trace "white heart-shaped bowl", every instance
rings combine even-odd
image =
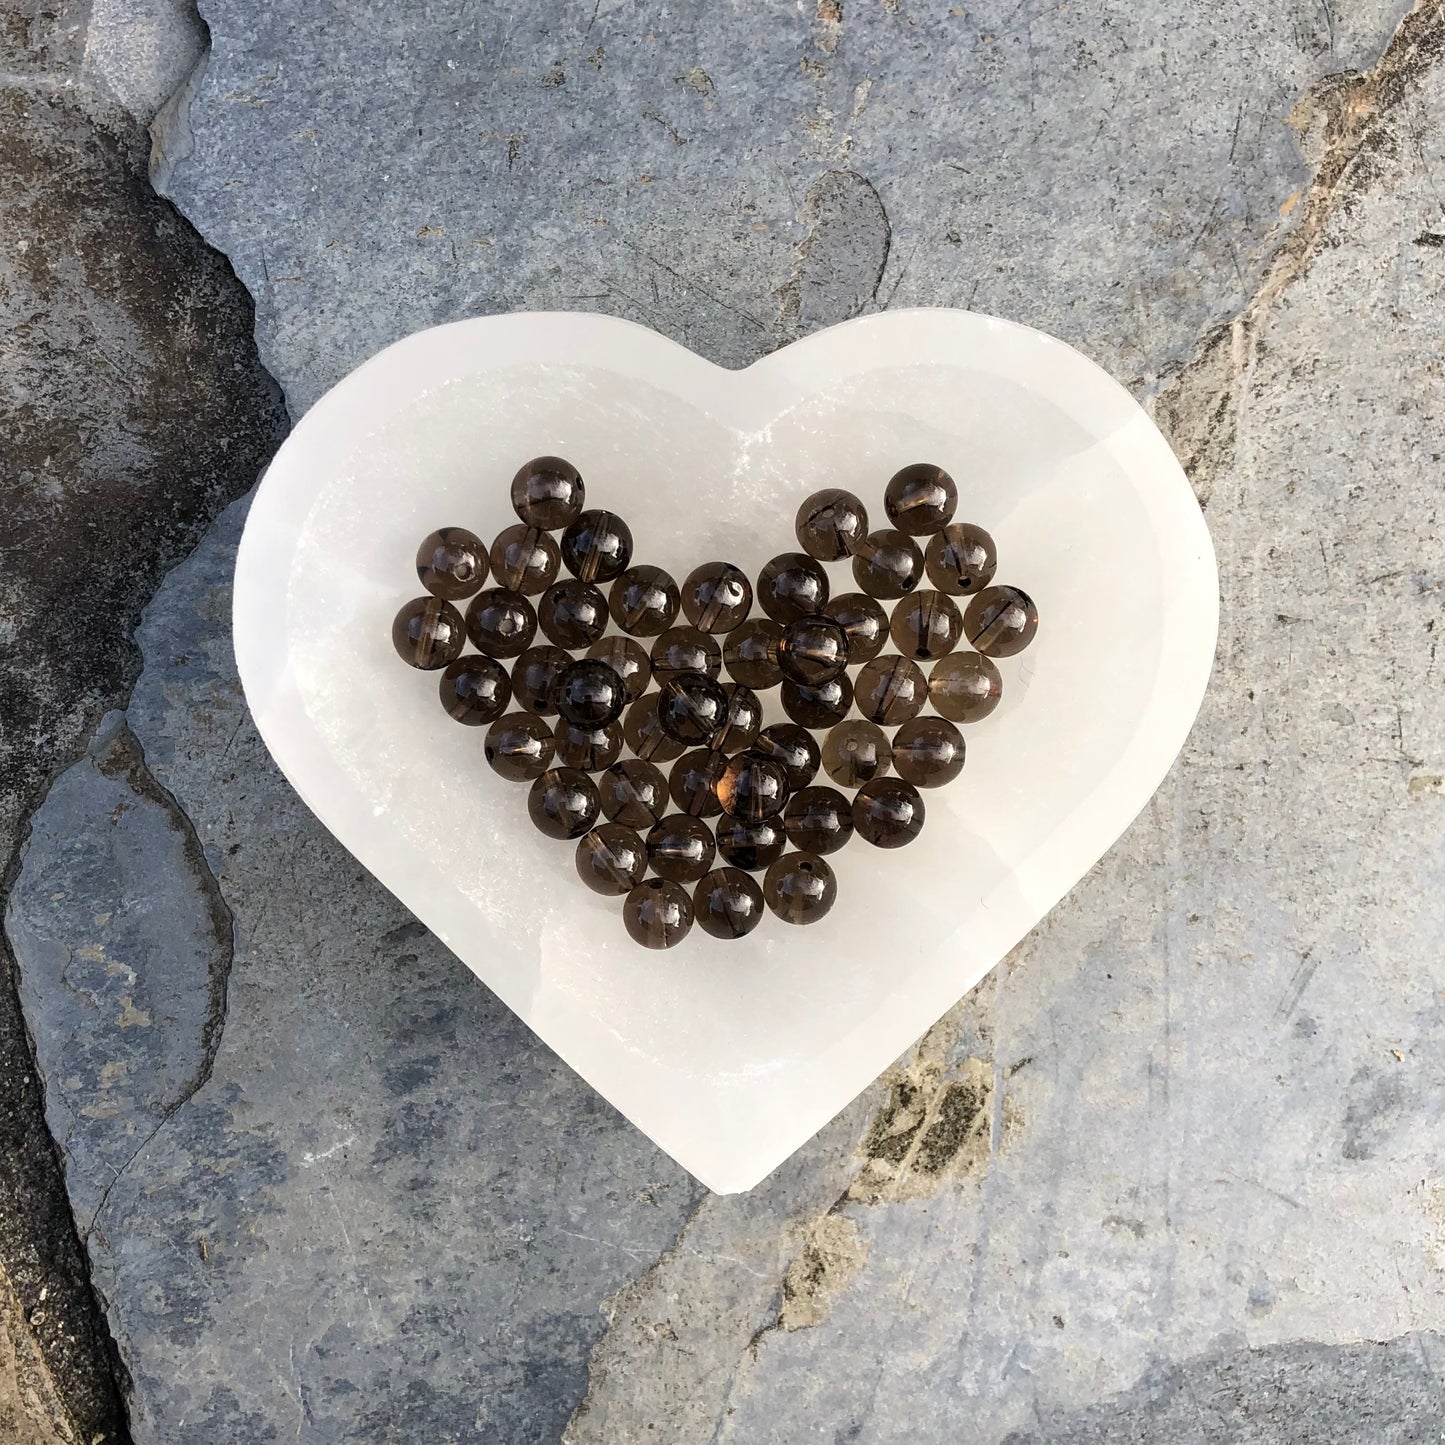
[[[286,777],[333,834],[554,1050],[678,1162],[719,1193],[749,1189],[848,1103],[1023,937],[1120,835],[1158,787],[1187,735],[1208,682],[1218,623],[1216,560],[1198,505],[1167,443],[1127,392],[1070,346],[1026,327],[958,310],[907,310],[853,320],[790,345],[741,371],[723,370],[640,325],[589,314],[514,314],[424,330],[385,349],[337,385],[295,427],[259,487],[238,553],[233,636],[241,679],[259,730]],[[439,707],[436,676],[403,666],[389,642],[393,614],[419,590],[413,563],[419,541],[436,526],[464,525],[488,540],[512,521],[508,482],[523,460],[542,453],[569,457],[587,480],[587,504],[619,512],[635,534],[634,558],[684,576],[704,560],[731,559],[753,576],[771,555],[797,549],[792,524],[800,500],[823,485],[855,490],[882,526],[883,483],[903,464],[927,459],[959,480],[959,518],[984,525],[998,542],[998,581],[1020,585],[1040,606],[1039,634],[1027,652],[1001,662],[1004,700],[989,718],[967,729],[968,766],[950,786],[928,791],[925,830],[904,850],[879,851],[858,838],[832,857],[839,897],[826,919],[801,929],[769,916],[746,939],[722,943],[697,930],[667,953],[638,948],[622,929],[620,901],[594,896],[575,875],[572,845],[543,838],[526,817],[527,784],[502,781],[483,759],[484,728],[459,727]],[[831,566],[834,591],[855,590],[846,563]],[[779,718],[776,690],[764,695],[769,721]]]

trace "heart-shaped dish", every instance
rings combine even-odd
[[[387,347],[314,405],[278,453],[255,497],[237,559],[233,633],[241,679],[260,732],[284,773],[324,824],[569,1064],[693,1174],[719,1193],[749,1189],[853,1098],[1007,952],[1113,843],[1157,788],[1187,735],[1206,687],[1218,628],[1217,571],[1208,532],[1184,475],[1157,429],[1124,389],[1068,345],[1025,327],[961,311],[917,310],[868,316],[811,336],[736,372],[721,369],[639,325],[589,314],[515,314],[438,326]],[[417,592],[412,564],[419,540],[439,525],[461,525],[488,539],[513,522],[508,483],[522,459],[548,453],[568,457],[586,477],[589,503],[624,516],[641,560],[683,577],[702,561],[729,559],[753,577],[770,556],[795,549],[793,515],[804,496],[826,485],[851,489],[872,509],[897,468],[923,459],[945,467],[959,483],[958,517],[989,529],[998,544],[999,580],[1023,586],[1040,607],[1039,636],[1025,654],[999,660],[1004,700],[987,719],[965,728],[969,761],[958,780],[928,793],[928,826],[910,847],[887,853],[856,842],[829,858],[839,883],[833,912],[810,927],[765,926],[731,944],[694,933],[665,954],[638,949],[622,930],[617,902],[589,893],[573,872],[573,845],[543,838],[528,823],[525,786],[498,779],[483,759],[482,729],[457,727],[437,704],[435,677],[399,665],[389,635],[398,603]],[[835,591],[851,589],[846,562],[831,565]]]

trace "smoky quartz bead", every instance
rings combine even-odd
[[[866,507],[856,495],[843,489],[830,488],[819,491],[807,498],[799,508],[795,522],[795,531],[799,544],[807,554],[821,561],[835,561],[849,555],[869,531]]]
[[[994,541],[987,531],[971,523],[951,523],[929,540],[925,556],[925,566],[932,585],[942,592],[956,596],[974,594],[990,584],[996,571],[997,559]]]
[[[634,829],[648,829],[668,811],[668,782],[659,767],[638,757],[617,762],[603,772],[597,782],[602,810],[609,819]]]
[[[728,562],[709,562],[695,569],[684,582],[681,589],[681,604],[683,613],[692,625],[708,633],[718,634],[731,632],[745,620],[752,606],[753,592],[748,576],[740,569]]]
[[[794,723],[778,723],[764,728],[752,745],[752,751],[780,765],[784,769],[790,793],[804,788],[812,781],[822,763],[819,746],[807,729]]]
[[[1001,698],[1001,675],[992,661],[978,653],[965,650],[950,655],[934,665],[929,676],[929,696],[933,708],[945,718],[961,724],[980,721],[994,710]]]
[[[778,649],[778,664],[786,679],[812,686],[826,682],[843,673],[850,660],[848,636],[842,625],[827,614],[816,614],[800,618],[786,625]]]
[[[545,456],[533,459],[522,466],[515,475],[511,484],[511,501],[515,512],[525,525],[551,531],[566,527],[579,515],[584,504],[585,490],[583,480],[575,467],[561,458]]]
[[[692,901],[683,885],[662,878],[647,878],[628,893],[623,908],[624,924],[629,935],[637,944],[654,949],[668,949],[682,940],[692,927],[694,916]]]
[[[529,648],[518,656],[512,667],[511,682],[515,698],[519,704],[530,712],[543,716],[550,715],[556,711],[552,701],[552,690],[559,673],[574,660],[567,651],[552,645],[537,645]]]
[[[851,810],[855,830],[865,841],[882,848],[895,848],[905,845],[918,835],[923,826],[925,811],[921,797],[913,785],[898,777],[883,777],[865,785],[856,793]]]
[[[392,624],[392,641],[397,654],[412,667],[428,671],[443,668],[459,656],[466,639],[466,632],[461,614],[451,603],[434,596],[427,596],[409,601],[398,612]]]
[[[965,758],[965,742],[957,727],[945,718],[925,714],[905,723],[897,730],[892,743],[894,769],[899,776],[916,787],[937,787],[952,781],[963,769]]]
[[[957,506],[957,488],[952,478],[942,468],[926,463],[918,463],[903,468],[892,477],[886,487],[884,497],[885,512],[895,527],[912,535],[927,535],[938,531],[951,521]]]
[[[823,786],[807,787],[791,797],[784,814],[784,825],[788,840],[800,851],[822,854],[830,854],[842,848],[852,837],[854,829],[850,800],[834,788]]]
[[[755,880],[737,867],[722,867],[709,872],[697,884],[693,893],[693,905],[697,926],[712,937],[728,940],[738,939],[750,933],[762,919],[764,908],[763,892]]]
[[[857,587],[868,596],[881,599],[892,599],[904,596],[918,586],[924,575],[924,557],[913,538],[900,530],[882,529],[869,534],[854,551],[852,562],[852,570]]]
[[[470,596],[486,583],[489,565],[485,544],[471,531],[458,527],[446,527],[433,532],[421,543],[416,558],[417,575],[427,592],[443,600],[456,601]]]
[[[658,876],[678,883],[694,883],[712,868],[716,850],[712,829],[702,819],[682,813],[665,816],[648,831],[646,842],[650,867]]]
[[[457,659],[446,667],[439,680],[439,695],[443,707],[454,720],[469,726],[488,724],[503,716],[512,698],[512,686],[506,670],[498,661],[482,655],[470,654]]]
[[[892,760],[892,751],[887,737],[877,725],[863,719],[853,718],[840,723],[831,730],[822,748],[822,763],[829,777],[842,788],[856,788],[889,772]]]
[[[614,722],[621,716],[626,701],[625,686],[621,677],[606,663],[598,659],[585,658],[568,662],[557,675],[553,691],[553,706],[564,720],[581,728],[602,728]]]
[[[832,870],[822,857],[810,853],[794,852],[785,854],[768,868],[764,881],[764,894],[767,904],[774,914],[785,922],[802,925],[816,922],[829,912],[836,898],[837,886]]]
[[[739,683],[756,690],[765,690],[778,685],[783,677],[778,660],[778,651],[783,635],[783,627],[768,619],[752,619],[744,622],[725,638],[723,657],[729,675]]]
[[[671,627],[679,611],[680,600],[677,585],[669,573],[657,566],[639,565],[630,568],[614,581],[608,594],[610,614],[613,620],[622,631],[636,637],[655,637]]]
[[[575,859],[578,875],[588,888],[602,896],[625,896],[640,882],[647,869],[647,850],[642,838],[631,828],[614,823],[604,823],[587,832],[578,842]]]
[[[503,530],[494,541],[489,555],[493,580],[498,586],[527,595],[539,594],[556,579],[560,563],[560,554],[557,544],[547,532],[521,524],[515,524]]]
[[[701,673],[680,673],[670,678],[662,685],[658,694],[658,716],[664,731],[672,738],[686,746],[707,745],[725,723],[728,699],[722,684]]]
[[[653,674],[660,686],[671,677],[686,672],[702,673],[711,678],[717,678],[722,668],[721,647],[711,635],[693,626],[671,627],[657,637],[652,647],[650,657]]]
[[[728,758],[722,753],[712,749],[700,748],[684,753],[672,766],[669,779],[669,792],[674,805],[683,813],[702,818],[714,816],[722,811],[716,792],[716,785],[727,765]]]
[[[484,742],[484,754],[490,766],[499,776],[512,781],[530,781],[539,777],[551,766],[555,748],[552,726],[537,715],[527,713],[512,713],[501,718],[490,727]]]
[[[848,660],[850,665],[859,664],[872,660],[881,650],[889,634],[889,616],[877,601],[858,591],[840,595],[830,600],[825,612],[842,626],[848,638]]]
[[[956,647],[962,632],[963,620],[956,604],[945,593],[932,589],[920,589],[897,603],[893,610],[890,626],[890,635],[899,652],[906,657],[927,661],[935,660],[948,654]]]
[[[783,553],[766,563],[759,574],[756,590],[757,601],[764,612],[776,622],[784,625],[801,617],[822,612],[829,598],[829,583],[826,571],[818,561],[804,553]]]
[[[978,593],[969,604],[964,617],[964,633],[970,643],[978,652],[991,657],[1012,656],[1024,650],[1034,638],[1038,625],[1038,609],[1029,596],[1018,588],[1007,586],[991,586]]]
[[[622,678],[627,700],[634,701],[647,690],[651,677],[651,665],[648,653],[639,643],[628,637],[612,636],[602,638],[587,649],[587,657],[605,662]]]
[[[602,510],[583,511],[563,532],[560,549],[563,563],[574,576],[584,582],[610,582],[624,572],[630,564],[633,547],[632,535],[626,523],[616,514]]]
[[[671,736],[663,727],[659,715],[660,693],[648,693],[630,705],[623,719],[624,739],[638,758],[660,764],[672,761],[684,751],[685,744]]]
[[[542,594],[538,609],[538,618],[544,634],[560,647],[575,649],[589,647],[600,638],[606,627],[608,614],[606,600],[600,590],[588,582],[567,577],[553,584]]]
[[[859,713],[867,720],[888,726],[896,726],[917,715],[928,701],[928,684],[922,671],[911,659],[887,653],[864,666],[857,675],[854,694]]]
[[[622,751],[624,740],[621,724],[615,722],[596,729],[580,727],[560,718],[554,729],[555,755],[556,761],[566,767],[589,773],[602,771],[617,761]]]
[[[478,593],[469,604],[466,616],[466,632],[479,651],[498,658],[514,658],[531,646],[537,627],[537,615],[529,601],[519,593],[503,588],[493,588]]]
[[[788,843],[781,814],[756,820],[726,816],[718,819],[715,829],[717,852],[729,865],[749,872],[763,870],[782,855]]]
[[[797,724],[815,730],[830,728],[846,718],[854,700],[854,687],[846,673],[816,686],[810,686],[786,680],[781,689],[781,701],[784,712]]]
[[[557,839],[575,839],[592,828],[598,816],[600,803],[596,786],[586,773],[572,768],[550,768],[535,779],[529,792],[528,811],[535,826],[546,836]]]
[[[780,812],[786,802],[788,794],[787,775],[780,764],[753,753],[741,753],[729,759],[716,784],[716,793],[722,810],[730,816],[752,821],[770,817]]]
[[[724,685],[727,703],[722,724],[710,741],[709,747],[729,755],[750,747],[759,734],[762,718],[762,704],[756,693],[742,684],[730,683]]]

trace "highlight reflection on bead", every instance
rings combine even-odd
[[[715,634],[730,632],[744,621],[752,605],[753,591],[747,575],[739,568],[728,562],[711,562],[694,569],[682,584],[681,594],[682,611],[692,625],[706,632]]]
[[[976,652],[965,650],[952,653],[934,665],[929,676],[929,693],[932,706],[942,716],[955,722],[967,724],[980,721],[994,710],[1001,698],[1001,676],[997,667],[990,659]]]
[[[711,870],[697,884],[692,895],[696,924],[712,937],[728,940],[744,937],[755,929],[762,918],[764,909],[763,891],[754,879],[738,868],[729,866]]]
[[[537,627],[537,615],[529,601],[520,594],[506,588],[491,588],[478,593],[468,605],[465,622],[467,635],[479,651],[498,658],[513,658],[531,646]]]
[[[992,536],[982,528],[970,523],[952,523],[930,539],[925,556],[925,568],[934,587],[951,595],[970,595],[991,584],[997,565],[996,549]]]
[[[965,741],[957,727],[946,718],[924,715],[908,721],[898,728],[892,743],[893,766],[899,777],[917,787],[938,787],[950,782],[962,771],[965,759]]]
[[[921,589],[896,603],[890,625],[890,636],[901,654],[922,661],[935,660],[948,654],[957,646],[963,627],[963,619],[956,604],[945,593],[932,589]]]
[[[561,458],[545,456],[533,459],[522,466],[512,479],[510,496],[514,510],[524,524],[550,531],[565,527],[581,513],[585,497],[584,483],[576,468]]]
[[[573,576],[584,582],[608,583],[627,569],[632,556],[633,542],[631,531],[621,518],[605,510],[586,510],[569,524],[562,537],[560,547],[562,561]]]
[[[543,773],[533,782],[528,799],[528,812],[535,826],[546,836],[563,840],[575,838],[590,830],[598,817],[600,805],[596,787],[586,773],[572,768],[552,768]]]
[[[788,840],[800,851],[818,854],[829,854],[838,851],[851,839],[854,829],[850,800],[834,788],[823,786],[805,787],[790,798],[784,814],[784,824]]]
[[[823,765],[830,778],[842,788],[856,788],[889,772],[892,762],[892,751],[888,738],[876,724],[863,719],[851,718],[835,726],[829,733],[822,750]]]
[[[648,861],[646,847],[642,839],[633,829],[614,823],[604,823],[587,832],[578,842],[575,858],[576,869],[580,878],[591,890],[604,896],[625,896],[640,881],[646,870]]]
[[[466,637],[462,616],[450,603],[432,595],[407,602],[397,614],[392,625],[393,646],[403,661],[418,669],[431,670],[443,668],[457,657],[465,643]]]
[[[656,949],[665,949],[674,946],[684,938],[692,927],[694,916],[692,901],[684,887],[676,882],[658,877],[645,879],[628,894],[623,909],[624,924],[630,937],[641,946]]]
[[[434,596],[451,601],[456,601],[470,596],[486,583],[489,569],[487,550],[481,539],[468,529],[457,527],[445,527],[431,533],[420,545],[416,559],[417,574],[424,588]]]
[[[701,878],[712,866],[716,849],[712,830],[702,819],[683,813],[666,815],[649,830],[646,841],[650,867],[658,876],[680,883],[692,883]]]
[[[544,531],[521,524],[515,524],[503,530],[496,538],[489,553],[491,572],[496,585],[527,595],[539,594],[555,580],[560,566],[560,553],[556,542]]]
[[[752,751],[777,763],[784,769],[790,792],[807,787],[822,765],[819,745],[807,729],[795,723],[788,722],[770,725],[761,731],[752,746]]]
[[[511,700],[512,687],[505,668],[492,658],[477,654],[468,654],[450,663],[444,670],[439,681],[439,695],[443,707],[454,720],[469,726],[488,724],[502,716]]]
[[[551,766],[555,748],[552,726],[542,718],[530,713],[512,713],[501,718],[491,726],[485,738],[484,753],[489,764],[498,775],[511,781],[529,781],[537,778]]]
[[[638,830],[647,830],[668,811],[669,792],[667,779],[659,767],[640,758],[630,758],[615,763],[603,772],[597,781],[602,810],[610,820]]]
[[[831,868],[820,856],[807,853],[787,853],[769,867],[764,879],[764,895],[770,910],[783,921],[794,924],[807,924],[818,921],[831,910],[837,894],[836,880]]]
[[[942,468],[926,463],[916,463],[903,468],[890,479],[884,494],[885,511],[895,527],[914,536],[935,533],[951,521],[957,505],[957,488],[952,478]]]
[[[964,634],[978,652],[991,657],[1007,657],[1019,653],[1031,643],[1037,631],[1039,618],[1037,607],[1029,596],[1018,588],[1007,586],[990,586],[974,597],[965,613]]]
[[[860,714],[869,721],[889,726],[901,724],[921,711],[928,699],[928,686],[923,671],[910,659],[890,654],[878,657],[861,669],[855,682],[855,698]]]
[[[587,657],[605,662],[623,679],[627,700],[634,701],[645,693],[651,679],[651,665],[648,653],[638,642],[629,637],[610,636],[599,639],[587,649]]]
[[[778,658],[778,650],[783,637],[783,626],[769,619],[759,618],[746,620],[726,638],[724,646],[724,662],[729,675],[737,682],[755,690],[765,690],[778,685],[783,677]]]
[[[648,565],[639,565],[628,569],[613,582],[608,595],[608,606],[612,619],[621,630],[635,637],[651,637],[659,635],[672,625],[678,613],[680,602],[677,585],[671,575],[661,568]]]
[[[874,846],[891,849],[905,845],[918,835],[924,823],[925,807],[915,787],[900,778],[883,777],[863,786],[854,797],[851,811],[855,829],[859,836]]]
[[[802,503],[796,515],[795,530],[799,544],[807,554],[821,561],[836,561],[850,554],[868,531],[868,513],[862,501],[852,493],[838,488],[829,488],[813,494]]]
[[[889,635],[889,618],[882,606],[874,599],[861,592],[850,592],[832,598],[824,611],[842,626],[848,638],[848,661],[850,665],[868,662],[880,652]]]

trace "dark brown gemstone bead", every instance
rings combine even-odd
[[[934,665],[929,678],[930,700],[935,711],[954,722],[969,723],[980,721],[994,710],[1001,698],[1001,677],[997,668],[989,659],[978,653],[967,650],[951,654]]]
[[[552,689],[558,674],[574,660],[565,649],[549,645],[538,645],[528,649],[518,656],[512,667],[511,680],[515,698],[527,710],[542,716],[550,715],[556,711],[552,698]]]
[[[915,787],[901,778],[883,777],[865,785],[855,796],[851,810],[855,831],[869,843],[882,848],[897,848],[909,842],[922,830],[925,813],[923,802]]]
[[[560,671],[554,684],[553,705],[564,720],[580,728],[592,729],[605,727],[620,718],[626,702],[625,686],[621,677],[606,663],[598,659],[585,658],[569,662]]]
[[[782,553],[765,564],[759,575],[756,590],[757,601],[764,612],[776,622],[784,625],[801,617],[822,612],[829,598],[829,583],[827,573],[818,561],[804,553]]]
[[[710,741],[710,748],[729,755],[748,748],[758,736],[762,718],[762,705],[756,693],[741,683],[724,684],[727,702],[723,723]]]
[[[771,725],[761,731],[752,746],[752,751],[780,765],[784,770],[790,792],[806,787],[816,775],[822,761],[819,746],[808,730],[795,723],[780,723]]]
[[[925,556],[925,565],[930,581],[942,592],[957,596],[976,593],[991,583],[997,566],[995,543],[989,533],[982,528],[970,523],[951,523],[930,539]]]
[[[609,592],[609,605],[611,618],[621,630],[634,636],[655,637],[671,627],[678,613],[680,601],[677,585],[671,575],[661,568],[648,565],[639,565],[629,569],[616,579]]]
[[[778,814],[785,804],[788,796],[787,774],[780,764],[754,753],[742,753],[728,760],[716,786],[716,793],[723,811],[730,816],[755,821]]]
[[[459,655],[466,640],[466,632],[461,614],[451,603],[434,596],[428,596],[408,601],[397,614],[392,625],[392,642],[399,656],[411,666],[424,670],[443,669]]]
[[[683,612],[691,624],[705,632],[717,634],[731,632],[745,620],[752,606],[753,592],[749,578],[742,570],[727,562],[711,562],[702,565],[689,574],[681,589],[681,604]]]
[[[635,829],[648,829],[668,811],[668,783],[661,770],[652,763],[636,758],[616,762],[602,774],[598,781],[599,794],[603,811],[609,819]]]
[[[791,797],[784,814],[784,824],[788,840],[801,851],[828,855],[842,848],[854,834],[850,800],[831,787],[819,786],[806,788]]]
[[[888,637],[889,625],[888,615],[876,600],[860,592],[851,592],[833,598],[825,609],[826,613],[841,625],[848,638],[849,653],[848,660],[851,666],[869,661],[879,653]]]
[[[693,904],[697,925],[712,937],[728,940],[740,938],[751,932],[763,918],[764,900],[761,888],[748,874],[735,867],[722,867],[707,873],[698,883],[693,893]]]
[[[439,694],[442,705],[451,717],[468,726],[487,724],[502,716],[511,700],[512,686],[505,668],[492,658],[476,654],[469,654],[450,663],[439,678]]]
[[[789,680],[784,682],[781,693],[782,707],[790,719],[802,726],[816,730],[828,729],[846,718],[853,703],[855,688],[846,673],[812,687]]]
[[[547,532],[518,523],[504,529],[496,538],[489,554],[493,579],[497,585],[527,595],[539,594],[555,580],[560,566],[560,553],[557,544]]]
[[[434,596],[451,601],[469,597],[485,584],[488,574],[488,560],[485,544],[471,531],[458,527],[446,527],[433,532],[421,543],[416,560],[417,573],[423,587]]]
[[[973,598],[965,612],[964,633],[977,652],[993,657],[1012,656],[1024,650],[1034,638],[1038,625],[1038,608],[1027,594],[1012,586],[990,586]]]
[[[889,599],[902,597],[917,587],[924,576],[924,561],[922,552],[910,536],[899,530],[883,529],[869,534],[853,553],[852,569],[856,584],[861,591],[874,598]]]
[[[944,593],[931,589],[921,589],[898,602],[892,613],[890,632],[894,644],[904,656],[922,660],[934,660],[951,652],[957,644],[962,632],[963,621],[957,606]]]
[[[660,686],[673,676],[689,672],[701,673],[715,680],[721,671],[721,649],[715,639],[700,629],[691,626],[672,627],[658,636],[652,647],[650,657],[653,674]]]
[[[524,524],[550,531],[565,527],[579,515],[584,504],[585,490],[583,480],[575,467],[561,458],[546,456],[536,458],[523,465],[515,475],[511,484],[511,501],[515,511]]]
[[[942,468],[926,463],[917,463],[903,468],[890,479],[884,494],[885,513],[896,528],[913,535],[927,535],[938,531],[951,521],[957,506],[957,488],[952,478]]]
[[[501,718],[490,727],[484,742],[484,753],[489,764],[501,777],[513,781],[528,781],[538,778],[550,767],[554,754],[555,746],[551,724],[531,713],[512,713]]]
[[[810,853],[795,852],[784,855],[768,868],[764,881],[764,897],[772,912],[785,922],[802,925],[816,922],[829,912],[836,898],[837,886],[832,870],[822,857]]]
[[[887,737],[875,723],[853,717],[831,729],[822,749],[822,762],[827,773],[841,788],[856,788],[887,773],[891,767],[892,751]]]
[[[757,820],[724,816],[717,821],[715,833],[718,854],[730,865],[749,872],[763,870],[783,854],[788,842],[781,814]]]
[[[965,758],[965,741],[955,725],[942,717],[925,715],[906,722],[897,731],[893,740],[893,765],[899,777],[917,787],[937,787],[952,781],[963,769]]]
[[[578,875],[590,890],[605,896],[623,896],[630,892],[641,880],[646,871],[648,859],[646,847],[641,837],[631,828],[613,822],[597,826],[578,841],[575,860]]]
[[[664,731],[682,744],[695,746],[708,744],[725,723],[728,701],[727,694],[721,684],[701,673],[680,673],[668,679],[658,693],[658,716]]]
[[[686,890],[679,884],[663,878],[648,878],[636,886],[627,896],[623,909],[624,924],[630,937],[641,946],[656,949],[670,948],[683,939],[692,927],[694,916],[693,906]]]
[[[844,671],[849,661],[848,638],[842,625],[824,613],[798,619],[786,625],[778,651],[778,662],[785,678],[814,687],[839,675]]]
[[[538,617],[544,634],[555,643],[565,648],[585,648],[597,641],[606,628],[608,614],[606,600],[601,591],[590,583],[568,577],[553,584],[542,594],[538,609]]]
[[[638,758],[660,764],[672,761],[684,751],[685,744],[668,734],[662,726],[658,709],[660,693],[648,693],[629,706],[623,720],[624,736],[627,744]]]
[[[699,748],[683,754],[671,767],[669,789],[673,803],[684,813],[703,818],[714,816],[722,811],[716,792],[716,785],[727,765],[727,757],[713,749]]]
[[[764,690],[778,685],[783,679],[778,660],[778,650],[784,632],[779,624],[767,619],[752,619],[744,622],[725,638],[723,657],[729,675],[737,682],[756,690]]]
[[[623,573],[630,564],[633,547],[632,535],[626,523],[613,513],[601,510],[583,511],[566,529],[561,540],[561,558],[572,575],[585,582],[609,582]]]
[[[479,651],[498,658],[514,658],[531,646],[537,627],[537,614],[529,601],[518,593],[502,588],[495,588],[480,592],[471,600],[466,615],[466,632]]]
[[[811,556],[822,561],[836,561],[850,554],[868,532],[868,516],[865,506],[857,496],[843,489],[829,488],[813,494],[802,503],[796,516],[795,531],[800,546]]]
[[[528,812],[535,826],[546,836],[558,839],[570,839],[578,837],[590,830],[596,821],[600,808],[598,792],[591,778],[577,769],[562,767],[547,770],[534,781],[528,797]]]
[[[612,636],[602,638],[588,649],[586,656],[605,662],[623,679],[627,700],[633,702],[647,690],[651,677],[651,664],[647,651],[636,641],[628,637]]]
[[[917,715],[928,700],[928,686],[923,671],[910,659],[890,654],[876,658],[859,670],[855,683],[855,698],[859,712],[867,720],[889,726],[896,726]]]
[[[589,773],[602,771],[616,762],[621,754],[624,741],[621,725],[615,722],[596,729],[580,727],[559,718],[554,730],[556,761],[566,767]]]
[[[681,883],[696,883],[712,866],[716,850],[712,829],[702,819],[682,813],[667,815],[652,827],[646,838],[649,864],[657,876]]]

